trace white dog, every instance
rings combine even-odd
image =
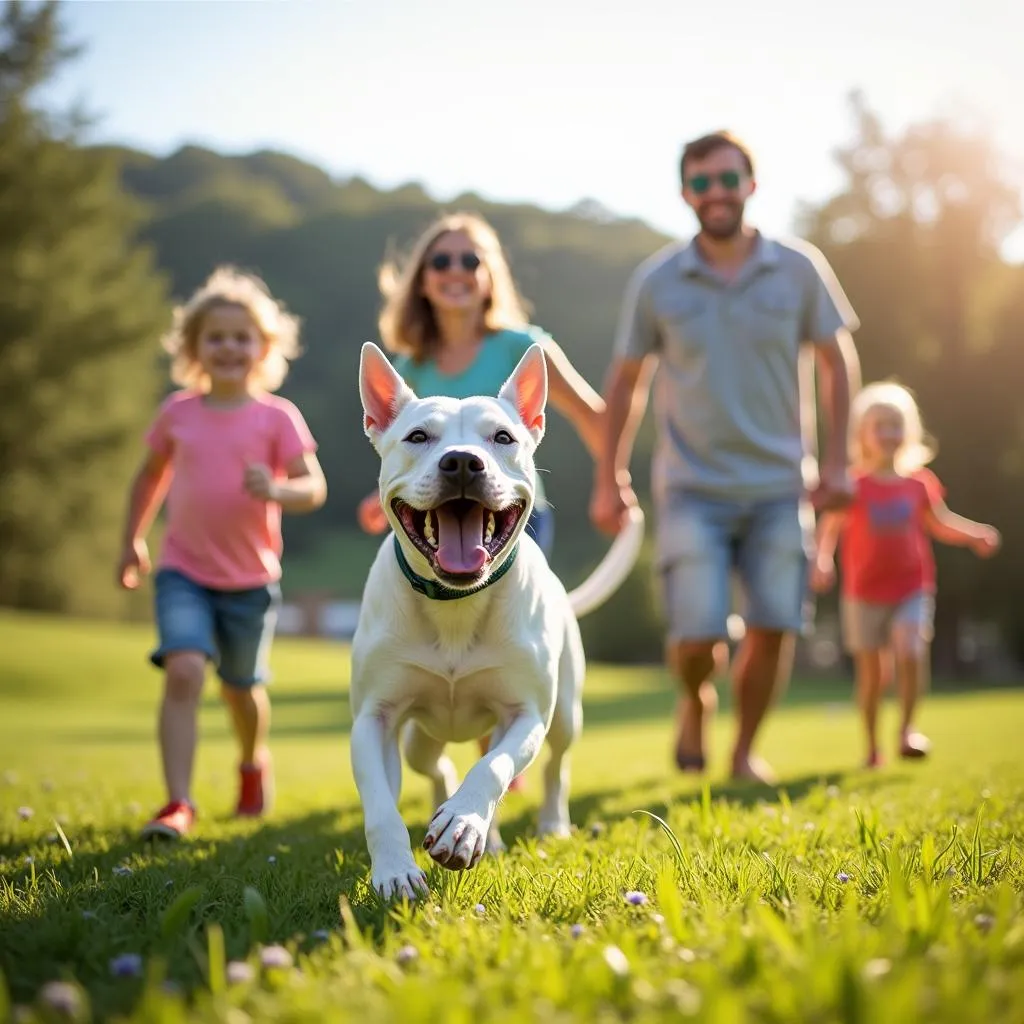
[[[511,781],[532,763],[546,738],[552,754],[544,772],[545,793],[537,827],[540,834],[569,834],[567,751],[581,728],[581,699],[585,662],[576,618],[607,598],[631,570],[642,538],[643,519],[639,512],[586,583],[569,596],[531,537],[523,532],[534,503],[534,451],[544,434],[547,378],[544,350],[534,345],[495,398],[417,398],[375,345],[362,348],[359,381],[366,432],[381,459],[380,496],[394,532],[383,543],[368,576],[352,651],[352,765],[363,808],[373,887],[386,897],[425,893],[427,879],[414,860],[409,834],[397,808],[401,779],[400,737],[408,765],[433,781],[435,808],[423,845],[437,863],[454,870],[473,867],[485,851],[503,848],[494,814]],[[490,751],[472,767],[459,787],[454,766],[444,752],[446,743],[474,740],[493,733]]]

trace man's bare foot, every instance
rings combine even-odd
[[[757,782],[769,785],[775,785],[776,777],[772,768],[767,762],[755,755],[748,755],[744,757],[734,756],[732,770],[732,779],[739,781],[746,781]]]
[[[884,763],[884,758],[880,752],[876,750],[869,752],[869,753],[865,761],[865,768],[870,769],[875,769],[881,767]]]
[[[706,765],[704,737],[706,720],[712,716],[717,709],[717,692],[713,684],[706,682],[701,685],[698,696],[682,693],[677,700],[677,723],[675,753],[675,760],[678,768],[682,771],[703,771]]]

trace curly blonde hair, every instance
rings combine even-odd
[[[216,268],[206,281],[185,304],[175,308],[172,327],[162,340],[162,345],[172,358],[171,377],[176,384],[202,391],[208,390],[209,380],[198,359],[197,345],[204,318],[215,308],[230,306],[243,308],[248,314],[266,343],[265,353],[254,371],[254,383],[263,390],[273,392],[281,386],[288,372],[289,362],[301,354],[299,339],[301,319],[287,312],[283,303],[273,297],[265,283],[258,277],[225,264]]]
[[[488,332],[524,326],[528,321],[528,305],[519,293],[497,234],[488,222],[475,213],[457,212],[439,218],[420,235],[403,265],[392,259],[386,260],[379,270],[378,283],[385,300],[378,322],[381,340],[388,351],[411,356],[415,362],[422,362],[435,353],[441,342],[433,309],[422,292],[422,281],[427,254],[441,237],[452,232],[464,232],[472,241],[490,278],[490,294],[485,303],[483,325]]]
[[[902,416],[904,427],[904,440],[895,458],[895,469],[902,475],[910,475],[923,468],[935,458],[937,451],[935,441],[926,434],[918,405],[911,391],[892,379],[868,384],[855,397],[851,405],[849,433],[849,444],[851,460],[855,467],[863,466],[862,433],[864,419],[870,410],[881,407],[895,410]]]

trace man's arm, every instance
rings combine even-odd
[[[820,393],[826,419],[826,436],[822,460],[822,478],[835,478],[845,474],[848,466],[848,437],[851,397],[860,390],[861,378],[859,359],[852,337],[847,329],[841,329],[827,340],[814,342],[815,358]]]
[[[604,427],[601,447],[596,460],[594,486],[590,512],[592,521],[603,532],[614,535],[624,522],[627,510],[638,503],[630,483],[629,465],[637,431],[647,405],[651,379],[656,364],[660,341],[658,325],[647,294],[645,268],[640,268],[631,279],[622,307],[613,361],[606,377]]]
[[[851,396],[859,391],[861,382],[859,361],[852,335],[859,325],[859,321],[833,270],[821,252],[809,244],[805,250],[808,260],[805,281],[802,338],[813,347],[820,395],[825,414],[827,431],[819,471],[819,484],[813,499],[820,510],[846,505],[852,493],[848,472],[848,436]]]
[[[609,371],[606,387],[606,406],[604,438],[596,468],[596,478],[599,485],[621,487],[630,486],[629,466],[637,432],[647,406],[651,380],[657,357],[647,356],[642,358],[621,357],[615,360]]]

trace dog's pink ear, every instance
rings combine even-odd
[[[364,414],[364,430],[373,441],[389,428],[407,402],[415,398],[414,394],[394,368],[381,350],[370,341],[363,345],[360,358],[359,387]]]
[[[546,360],[543,349],[539,344],[532,344],[500,391],[498,397],[512,405],[537,442],[542,438],[545,427],[545,410],[548,394],[548,382]]]

